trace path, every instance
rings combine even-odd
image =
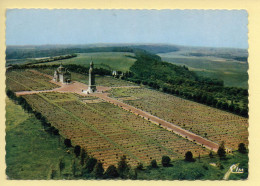
[[[88,94],[83,93],[82,90],[86,90],[88,87],[87,85],[76,81],[70,84],[63,84],[51,81],[53,83],[60,85],[61,87],[50,90],[34,91],[26,91],[16,92],[17,96],[29,94],[33,94],[47,92],[60,92],[62,93],[67,92],[76,93],[83,96],[94,96],[102,99],[108,102],[118,106],[135,114],[141,116],[145,119],[151,121],[151,122],[162,126],[168,130],[172,131],[177,134],[189,140],[198,144],[202,145],[210,150],[217,152],[219,146],[218,144],[213,142],[193,133],[182,128],[172,123],[168,122],[153,115],[149,113],[117,100],[112,98],[108,96],[108,93],[102,93],[114,87],[111,87],[97,86],[98,93]],[[133,86],[128,86],[131,87]]]
[[[237,169],[235,168],[239,166],[239,163],[238,163],[234,165],[231,165],[229,169],[226,173],[223,178],[224,180],[228,180],[229,177],[232,172],[232,169]]]
[[[86,94],[82,93],[82,90],[86,90],[88,87],[87,85],[76,81],[70,84],[63,84],[59,82],[55,82],[52,80],[49,82],[59,85],[60,87],[50,90],[31,91],[24,91],[16,92],[16,94],[17,96],[30,94],[34,94],[48,92],[62,92],[60,93],[68,92],[80,94],[80,95],[87,96]],[[97,85],[97,90],[100,92],[109,90],[111,89],[110,87],[98,86]]]

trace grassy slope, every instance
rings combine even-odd
[[[71,163],[75,155],[66,153],[65,148],[61,145],[59,145],[59,138],[56,136],[52,136],[45,132],[42,127],[40,122],[33,116],[24,112],[20,106],[13,103],[10,99],[6,99],[6,162],[7,166],[6,173],[9,179],[49,179],[51,174],[52,170],[58,171],[59,160],[62,159],[65,161],[65,168],[62,173],[70,175],[71,173]],[[54,178],[61,178],[58,172]]]
[[[192,180],[196,179],[201,180],[199,179],[208,180],[221,180],[232,164],[240,163],[239,167],[244,169],[245,172],[242,174],[230,174],[229,180],[247,179],[248,175],[248,158],[247,154],[242,154],[235,151],[234,155],[228,155],[226,160],[220,160],[216,155],[212,158],[201,158],[199,161],[197,158],[195,162],[187,162],[183,160],[173,161],[171,162],[172,166],[164,168],[160,165],[159,168],[154,168],[146,169],[142,171],[138,171],[138,175],[137,179],[145,180],[149,179],[154,180],[174,180],[178,179],[183,180]],[[209,163],[216,163],[220,162],[224,169],[210,165]]]
[[[100,67],[112,70],[128,71],[130,67],[134,64],[135,60],[134,58],[127,57],[124,55],[129,55],[134,56],[134,54],[132,53],[118,52],[98,52],[96,53],[79,53],[77,57],[69,59],[62,60],[54,62],[46,63],[41,63],[44,64],[61,64],[59,63],[68,64],[74,64],[86,66],[89,66],[91,59],[93,60],[95,67],[100,68]]]
[[[247,75],[248,64],[245,62],[238,61],[231,59],[221,58],[223,57],[205,56],[200,57],[192,56],[186,56],[185,52],[183,51],[179,51],[181,52],[162,53],[157,55],[161,56],[164,61],[170,62],[179,65],[185,65],[189,67],[189,69],[195,71],[197,74],[212,78],[221,79],[224,81],[225,86],[233,86],[237,87],[248,88],[248,73]]]

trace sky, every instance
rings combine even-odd
[[[54,10],[42,9],[9,9],[6,13],[6,45],[35,45],[58,44],[86,44],[109,43],[147,43],[172,44],[190,46],[226,47],[233,48],[248,48],[248,37],[247,32],[248,16],[246,10],[90,10],[74,10],[58,9]]]

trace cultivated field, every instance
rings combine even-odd
[[[135,60],[134,58],[128,57],[126,56],[134,56],[134,54],[133,53],[121,52],[98,52],[94,53],[79,53],[77,54],[78,56],[74,58],[56,61],[57,62],[41,63],[44,64],[61,64],[59,63],[66,64],[75,64],[85,66],[89,66],[91,59],[94,61],[94,64],[96,68],[100,68],[101,67],[106,69],[113,70],[128,71],[130,67],[134,64]]]
[[[233,149],[237,149],[239,143],[243,143],[248,144],[248,119],[230,113],[213,108],[200,104],[156,91],[144,88],[134,89],[121,88],[119,89],[111,89],[111,96],[131,105],[135,107],[148,112],[153,115],[172,123],[201,136],[219,144],[224,141],[227,147]]]
[[[57,88],[58,86],[54,84],[49,82],[51,79],[47,77],[31,72],[33,71],[25,70],[11,70],[13,71],[8,71],[6,74],[6,88],[16,92],[17,91],[36,90],[47,90]]]
[[[194,71],[199,75],[211,78],[220,79],[224,81],[224,86],[231,86],[244,88],[248,88],[248,72],[247,74],[248,67],[248,63],[245,61],[238,61],[234,59],[223,57],[216,53],[208,54],[200,51],[196,53],[203,55],[201,56],[196,56],[190,55],[193,51],[179,51],[177,52],[163,53],[157,54],[165,61],[170,62],[174,64],[187,66],[190,70]],[[228,56],[238,56],[242,54],[237,53],[232,55],[225,54]]]
[[[126,155],[129,163],[133,166],[136,166],[139,161],[147,165],[155,158],[159,163],[162,156],[167,155],[173,159],[183,159],[185,154],[189,150],[193,152],[194,156],[209,154],[209,151],[202,147],[156,125],[138,116],[111,104],[102,102],[96,103],[83,103],[80,98],[72,94],[50,93],[42,93],[35,95],[28,95],[24,96],[31,105],[45,116],[46,116],[47,120],[55,126],[65,138],[71,139],[73,144],[85,148],[88,154],[93,156],[104,163],[104,168],[112,164],[116,165],[122,155]]]

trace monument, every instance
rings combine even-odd
[[[92,93],[93,93],[97,91],[95,83],[95,76],[93,72],[94,65],[92,60],[90,64],[89,75],[89,85],[87,91],[82,91],[89,94]]]

